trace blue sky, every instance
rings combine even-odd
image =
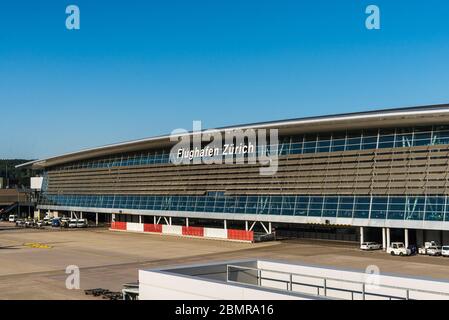
[[[449,102],[449,3],[443,0],[417,1],[410,0],[380,1],[347,0],[335,1],[312,0],[308,1],[236,1],[232,0],[200,1],[141,1],[137,0],[117,1],[19,1],[0,3],[0,99],[1,113],[0,158],[39,158],[90,147],[167,133],[176,128],[191,129],[192,120],[203,120],[203,126],[208,128],[252,122],[373,109]],[[70,4],[78,5],[81,12],[81,30],[70,31],[65,28],[65,7]],[[381,30],[366,30],[365,25],[365,7],[370,4],[379,5],[381,12]]]

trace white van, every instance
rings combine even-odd
[[[18,216],[16,215],[9,215],[9,217],[8,221],[11,222],[16,222],[18,220]]]
[[[443,246],[441,252],[442,256],[447,257],[449,257],[449,246],[445,245],[447,246]]]
[[[363,242],[360,247],[361,250],[377,250],[381,249],[381,245],[375,242]]]
[[[71,218],[68,222],[68,227],[71,228],[76,228],[77,226],[77,224],[78,220],[74,218],[72,220]]]

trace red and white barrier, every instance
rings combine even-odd
[[[176,225],[162,225],[162,233],[165,234],[178,235],[182,235],[182,226]]]
[[[144,232],[157,233],[162,233],[162,225],[160,224],[144,224]]]
[[[125,222],[113,222],[111,225],[111,230],[117,230],[135,232],[153,233],[183,236],[226,240],[250,242],[254,242],[254,235],[253,231],[230,229],[208,228],[200,227],[172,225],[152,224],[145,224]]]
[[[227,232],[227,238],[231,240],[251,241],[255,240],[254,239],[253,231],[240,230],[232,229],[228,229]]]
[[[127,231],[140,232],[144,232],[144,224],[137,223],[133,223],[127,222],[126,225],[126,229]]]
[[[127,223],[125,222],[112,222],[111,225],[111,229],[118,230],[125,230],[126,232],[127,228]]]
[[[204,237],[204,227],[191,227],[183,226],[182,229],[182,235],[188,236],[203,237]]]
[[[214,238],[227,239],[227,229],[209,228],[205,228],[205,234],[204,236],[208,238]]]

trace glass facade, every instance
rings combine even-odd
[[[360,150],[420,146],[444,144],[449,144],[449,126],[430,126],[428,127],[402,128],[392,129],[372,129],[339,133],[313,134],[280,137],[280,140],[276,147],[280,155],[301,154],[328,152]],[[77,162],[52,169],[53,170],[67,170],[87,168],[104,168],[126,166],[132,166],[170,163],[170,149],[163,150],[135,153],[120,154],[98,159]]]
[[[51,195],[41,194],[40,205],[51,205],[81,207],[127,209],[150,210],[185,211],[225,213],[236,214],[262,214],[296,216],[327,217],[374,219],[407,220],[449,221],[449,203],[446,196],[346,196],[328,195],[324,196],[308,195],[244,195],[228,196],[221,192],[209,192],[205,195],[200,196],[142,195]]]

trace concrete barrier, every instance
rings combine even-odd
[[[209,228],[204,228],[204,237],[212,238],[227,239],[227,229]]]
[[[204,227],[191,227],[183,226],[182,229],[182,233],[183,235],[199,237],[204,237]]]
[[[127,222],[112,222],[111,225],[111,229],[116,230],[125,230],[126,232],[127,228]]]
[[[126,228],[127,231],[140,232],[144,232],[144,225],[139,223],[127,223]]]
[[[143,231],[146,232],[158,233],[162,233],[162,225],[160,224],[144,224],[144,228]]]
[[[180,235],[184,234],[182,232],[182,226],[176,225],[162,225],[162,233],[165,234]]]
[[[231,240],[251,241],[255,240],[254,239],[254,235],[253,231],[240,230],[232,229],[228,229],[227,238]]]
[[[159,233],[170,235],[186,236],[193,237],[217,239],[240,241],[253,242],[254,240],[254,235],[253,231],[249,231],[233,229],[207,228],[194,226],[169,225],[155,224],[147,224],[127,222],[112,222],[110,230],[120,230],[134,232]]]

